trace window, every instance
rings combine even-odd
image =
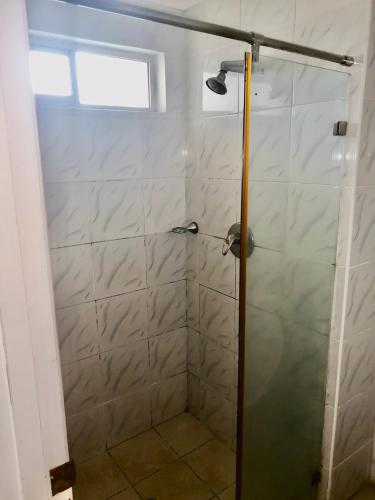
[[[72,95],[72,86],[69,55],[54,52],[33,50],[30,53],[30,67],[32,88],[35,94],[57,96],[68,96]]]
[[[34,47],[30,52],[30,64],[32,88],[40,102],[68,105],[74,107],[121,108],[135,110],[142,110],[164,112],[166,107],[165,61],[164,54],[144,49],[139,49],[116,46],[102,46],[69,40],[59,41],[52,39],[47,47],[44,39],[35,36]]]
[[[76,52],[75,57],[77,82],[79,102],[84,105],[90,105],[135,108],[150,108],[149,78],[149,72],[148,63],[144,61],[114,57],[87,52]]]

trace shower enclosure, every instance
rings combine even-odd
[[[37,90],[36,103],[45,190],[51,259],[70,454],[77,464],[78,476],[75,498],[105,499],[123,491],[126,498],[189,499],[234,498],[245,500],[301,500],[317,498],[321,475],[321,457],[332,302],[345,143],[348,84],[347,72],[318,67],[284,52],[282,58],[265,56],[258,46],[275,47],[277,41],[258,35],[191,21],[186,17],[157,13],[118,2],[59,2],[51,0],[28,0],[30,44],[36,58],[47,53],[65,58],[72,83],[67,93],[56,96]],[[280,41],[278,48],[323,58],[344,65],[352,64],[351,57],[310,51]],[[135,64],[117,75],[121,85],[104,75],[123,60]],[[112,476],[100,477],[108,466]],[[94,459],[96,475],[88,470]],[[187,433],[186,443],[175,437]],[[128,82],[140,74],[133,88]],[[73,3],[97,7],[90,10]]]

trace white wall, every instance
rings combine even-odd
[[[185,410],[187,402],[186,352],[187,346],[186,323],[185,236],[168,233],[171,228],[185,224],[185,158],[184,75],[183,61],[185,32],[169,27],[50,1],[29,1],[29,27],[34,30],[107,44],[136,48],[162,53],[165,58],[166,82],[166,113],[60,107],[38,103],[38,118],[56,310],[71,457],[81,460],[127,439]]]

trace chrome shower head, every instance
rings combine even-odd
[[[221,69],[217,77],[213,77],[208,79],[206,82],[206,84],[209,89],[217,94],[224,95],[227,93],[227,87],[225,83],[227,71]]]

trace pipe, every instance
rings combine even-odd
[[[186,17],[139,6],[128,4],[120,0],[54,0],[61,2],[72,4],[78,6],[90,8],[159,23],[222,37],[248,43],[256,47],[264,46],[287,52],[295,53],[340,64],[346,66],[352,66],[355,62],[353,57],[346,55],[341,55],[271,38],[262,35],[254,32],[249,32]]]

